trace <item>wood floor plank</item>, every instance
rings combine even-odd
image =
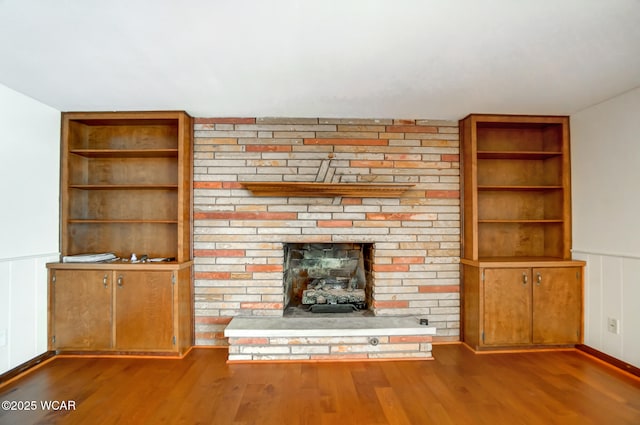
[[[411,422],[404,410],[400,399],[395,393],[393,388],[387,387],[376,387],[375,390],[387,423],[391,425],[411,425]]]
[[[488,354],[474,354],[463,345],[434,346],[434,361],[406,361],[325,363],[226,364],[226,350],[197,348],[182,360],[171,359],[60,357],[0,388],[0,402],[14,403],[36,401],[39,408],[30,411],[0,410],[0,425],[56,424],[111,424],[326,425],[356,424],[373,425],[435,424],[506,425],[568,424],[593,425],[636,425],[640,423],[640,379],[621,372],[577,351]],[[72,400],[76,410],[60,411],[42,409],[39,402]]]

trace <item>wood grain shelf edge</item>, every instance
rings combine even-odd
[[[314,197],[334,197],[338,196],[357,197],[372,197],[381,198],[397,197],[414,186],[414,184],[406,184],[384,183],[377,184],[373,183],[330,183],[308,182],[240,182],[241,185],[252,192],[255,196]]]

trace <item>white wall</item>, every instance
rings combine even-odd
[[[584,110],[571,116],[573,224],[573,257],[587,261],[585,292],[585,344],[640,368],[640,87],[622,95]],[[612,333],[607,330],[607,318],[619,319],[621,325],[619,334]]]
[[[45,352],[47,348],[47,281],[45,263],[59,259],[59,154],[60,112],[8,88],[0,85],[0,172],[0,192],[2,201],[0,211],[0,373],[5,372]]]

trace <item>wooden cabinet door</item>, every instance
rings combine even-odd
[[[173,307],[173,296],[172,271],[116,271],[115,276],[116,281],[115,290],[115,334],[116,348],[120,350],[155,351],[166,351],[174,348]]]
[[[582,312],[582,280],[580,267],[533,268],[533,344],[572,344],[581,342]]]
[[[494,269],[484,269],[483,296],[484,300],[483,323],[483,341],[485,345],[500,345],[527,344],[531,342],[531,313],[532,309],[531,288],[531,268],[508,268],[502,269],[496,268]]]
[[[51,292],[51,337],[52,349],[100,350],[112,348],[112,290],[111,271],[56,270],[52,272]]]

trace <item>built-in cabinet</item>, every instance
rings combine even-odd
[[[111,349],[113,345],[112,340],[113,296],[112,275],[109,271],[89,270],[85,271],[56,269],[50,272],[50,346],[55,349],[94,350]]]
[[[147,268],[143,266],[135,269],[128,267],[109,268],[91,264],[79,265],[58,264],[52,267],[50,273],[50,344],[53,350],[68,351],[162,352],[184,354],[191,345],[191,322],[190,265]]]
[[[569,123],[568,117],[493,115],[472,114],[460,121],[462,164],[462,264],[463,340],[474,349],[487,349],[575,344],[582,341],[583,262],[571,260],[571,209]]]
[[[583,279],[581,262],[566,261],[561,264],[540,263],[535,267],[531,267],[526,263],[501,263],[491,264],[485,263],[480,267],[463,264],[464,286],[464,341],[476,350],[503,347],[517,347],[576,344],[582,342],[582,291]]]
[[[191,268],[192,118],[183,112],[74,112],[62,114],[61,167],[61,263],[49,263],[49,344],[51,349],[59,351],[101,351],[184,354],[193,341]],[[69,257],[92,253],[113,253],[119,259],[105,263],[64,262]],[[137,261],[132,261],[132,254],[136,254]]]

